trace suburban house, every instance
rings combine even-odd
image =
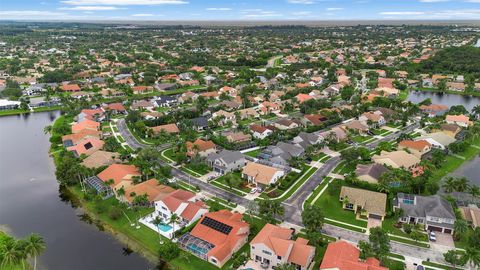
[[[119,154],[115,152],[109,152],[101,150],[98,150],[93,153],[82,161],[82,165],[88,168],[98,168],[104,166],[108,166],[115,163],[120,162],[120,154]]]
[[[154,127],[150,127],[153,132],[153,134],[157,135],[163,132],[170,134],[178,134],[180,131],[178,127],[175,123],[171,123],[173,124],[167,124]]]
[[[92,138],[100,139],[101,135],[101,131],[92,129],[83,129],[79,131],[79,132],[62,136],[62,141],[64,146],[67,147],[73,146],[77,144],[81,141],[85,139]]]
[[[421,159],[423,155],[429,152],[432,148],[432,146],[428,141],[424,140],[419,140],[415,141],[411,140],[404,140],[400,142],[399,143],[397,149],[400,150],[406,150],[410,153]]]
[[[218,111],[213,113],[212,116],[211,120],[217,120],[218,118],[218,123],[221,125],[223,125],[230,122],[231,123],[235,123],[236,119],[235,114],[224,110],[220,110]]]
[[[339,241],[335,242],[329,243],[325,252],[322,262],[320,266],[320,270],[388,270],[388,268],[380,266],[380,262],[378,259],[371,257],[365,259],[367,260],[360,260],[360,250],[353,245],[344,241]]]
[[[420,106],[420,110],[424,113],[428,114],[430,118],[431,117],[440,116],[445,114],[449,109],[449,107],[445,105],[441,104],[433,104],[429,105],[422,105]]]
[[[79,84],[65,84],[61,86],[61,90],[64,92],[79,92],[81,90],[79,86],[77,85]]]
[[[439,131],[440,131],[453,138],[455,138],[458,133],[462,130],[462,128],[455,124],[441,124],[440,127]]]
[[[78,133],[82,131],[83,130],[88,129],[96,131],[100,130],[100,123],[98,122],[93,121],[93,120],[86,119],[83,121],[72,125],[72,133]]]
[[[249,134],[245,134],[242,132],[237,132],[227,131],[229,132],[224,132],[222,135],[226,138],[228,142],[236,144],[250,142],[252,136]]]
[[[440,131],[441,132],[436,132],[427,134],[423,136],[416,138],[418,140],[424,140],[428,142],[432,145],[433,148],[435,148],[443,150],[447,149],[450,144],[456,141],[456,139]]]
[[[421,160],[417,156],[408,153],[402,150],[403,151],[395,151],[389,152],[385,151],[381,151],[380,155],[373,155],[372,160],[376,163],[385,165],[390,166],[394,168],[400,168],[411,171],[419,164]]]
[[[88,156],[99,150],[103,147],[104,143],[105,142],[97,138],[85,138],[76,143],[75,145],[67,147],[67,150],[72,152],[73,153],[75,157],[81,157],[79,156],[84,155]]]
[[[302,121],[305,126],[313,125],[314,126],[318,126],[322,124],[323,122],[327,120],[327,118],[326,117],[319,114],[307,114],[306,116],[305,114],[302,120]]]
[[[155,202],[155,212],[161,219],[165,224],[169,224],[171,220],[172,215],[176,215],[179,219],[175,224],[175,228],[172,232],[194,223],[195,222],[208,212],[208,211],[204,203],[200,200],[198,198],[196,194],[191,192],[179,189],[172,192],[167,195],[162,199]]]
[[[118,199],[118,190],[122,188],[125,190],[133,185],[133,177],[141,177],[141,173],[139,171],[134,165],[120,164],[112,164],[96,176],[100,180],[112,189],[115,193]]]
[[[436,231],[444,233],[453,234],[454,228],[454,224],[456,219],[454,211],[450,203],[442,198],[438,195],[430,196],[423,196],[410,194],[398,193],[394,201],[393,210],[402,209],[402,217],[398,220],[403,223],[416,224],[424,225],[427,231]]]
[[[214,171],[223,174],[236,170],[243,168],[246,164],[246,160],[244,155],[238,151],[223,150],[218,153],[212,153],[207,156],[206,160],[209,166],[213,168]]]
[[[353,120],[346,123],[341,126],[339,126],[345,130],[345,131],[358,133],[360,134],[364,134],[368,132],[369,128],[367,124],[361,121],[357,120]]]
[[[302,131],[293,139],[293,143],[305,149],[309,146],[317,145],[323,142],[324,138],[321,136],[311,133],[304,132]]]
[[[205,141],[201,139],[197,139],[192,143],[193,142],[188,142],[186,143],[187,151],[187,156],[192,157],[198,155],[201,157],[205,157],[212,153],[216,153],[216,145],[211,141]]]
[[[294,144],[282,142],[278,142],[275,146],[271,145],[263,150],[259,157],[263,159],[268,160],[273,163],[278,164],[283,166],[287,166],[289,164],[289,160],[295,157],[299,157],[303,155],[305,151],[301,146]]]
[[[461,213],[463,217],[473,229],[474,229],[480,226],[480,209],[475,205],[474,204],[467,206],[459,207]]]
[[[260,116],[258,112],[253,108],[246,108],[236,111],[239,113],[240,119],[257,118]]]
[[[294,232],[291,228],[284,228],[270,224],[266,224],[250,243],[250,258],[256,262],[261,263],[263,269],[273,269],[278,265],[287,263],[295,266],[295,269],[308,270],[315,256],[315,247],[308,245],[308,240],[299,237],[295,240],[292,240]]]
[[[469,117],[465,115],[447,115],[446,118],[446,122],[449,124],[455,124],[461,127],[463,127],[465,128],[472,125],[473,123],[474,122],[470,121]]]
[[[284,118],[277,120],[274,124],[275,127],[281,130],[288,130],[298,128],[300,125],[296,122],[292,120]]]
[[[359,117],[359,121],[368,126],[372,128],[376,128],[382,126],[386,124],[386,120],[385,119],[381,114],[377,114],[373,112],[365,112]]]
[[[126,189],[125,190],[125,194],[121,200],[130,204],[133,204],[136,197],[145,196],[148,201],[148,206],[154,206],[154,203],[167,197],[171,193],[176,190],[171,187],[159,184],[157,179],[151,179],[146,181],[133,185]]]
[[[256,124],[252,124],[250,127],[250,129],[252,132],[253,137],[257,139],[264,139],[273,133],[273,131],[264,126],[261,126]]]
[[[286,174],[283,170],[265,165],[257,163],[252,162],[248,162],[246,166],[242,170],[242,177],[248,180],[248,182],[254,184],[267,186],[276,182]]]
[[[352,210],[358,215],[363,215],[369,218],[383,220],[385,216],[386,212],[386,208],[387,196],[386,194],[352,187],[342,186],[340,193],[340,200],[344,209]]]
[[[157,107],[170,107],[177,104],[178,102],[177,98],[173,96],[160,96],[158,99],[154,100],[154,106]]]
[[[105,117],[105,110],[104,112],[103,108],[98,108],[96,109],[84,109],[78,114],[77,119],[78,117],[78,122],[81,122],[87,119],[89,120],[96,121],[103,121]]]
[[[384,165],[376,163],[371,163],[373,164],[358,164],[356,168],[355,173],[357,177],[359,180],[368,182],[373,184],[378,183],[381,176],[385,173],[389,171],[389,169],[384,166]]]
[[[20,106],[21,102],[19,101],[12,101],[5,99],[0,99],[0,110],[9,110],[16,109]]]
[[[203,130],[208,127],[208,119],[205,117],[198,117],[196,118],[191,119],[188,121],[191,121],[192,125],[193,128],[198,131]]]
[[[189,251],[196,256],[213,264],[218,267],[222,267],[231,257],[233,253],[237,251],[247,242],[250,229],[250,225],[242,220],[243,215],[240,213],[234,213],[227,210],[219,210],[221,211],[206,213],[195,226],[192,231],[181,236],[178,240],[179,245],[185,250]]]
[[[137,101],[134,101],[131,106],[131,109],[134,110],[144,109],[147,110],[152,110],[154,108],[154,104],[152,102],[145,100],[141,100]]]
[[[325,140],[329,140],[332,139],[332,140],[337,142],[344,141],[348,138],[348,136],[346,132],[343,128],[337,127],[333,127],[331,130],[322,132],[320,134],[321,138],[322,136]]]

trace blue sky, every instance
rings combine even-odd
[[[370,20],[375,19],[388,20],[480,19],[480,0],[239,0],[95,0],[0,0],[0,20],[163,20]]]

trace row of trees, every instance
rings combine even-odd
[[[42,237],[37,234],[32,234],[26,238],[17,240],[12,237],[0,232],[0,268],[4,269],[8,269],[11,267],[20,267],[20,269],[27,269],[27,259],[33,258],[34,262],[34,269],[36,269],[37,261],[37,257],[46,249],[46,245]]]

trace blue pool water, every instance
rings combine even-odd
[[[170,225],[164,224],[159,224],[158,227],[161,231],[166,232],[170,231],[172,228]]]
[[[208,251],[209,250],[196,246],[198,245],[192,244],[190,244],[189,243],[188,248],[194,252],[198,253],[196,254],[201,254],[203,255],[207,253]]]

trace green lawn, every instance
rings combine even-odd
[[[300,178],[296,180],[295,181],[286,191],[283,191],[277,188],[278,189],[274,189],[271,191],[276,193],[276,197],[269,197],[265,192],[260,195],[261,198],[266,199],[279,201],[283,201],[287,199],[304,183],[309,179],[312,174],[318,169],[307,165],[304,165],[304,169],[302,171],[299,175]],[[279,197],[283,195],[283,197]]]
[[[448,270],[452,269],[452,267],[445,265],[432,262],[428,261],[424,261],[421,263],[425,266],[430,266],[442,269],[444,269]]]
[[[19,109],[14,109],[16,110],[1,110],[0,112],[0,116],[16,115],[17,114],[27,113],[30,111],[27,111]]]
[[[163,156],[164,155],[170,159],[174,161],[177,159],[177,155],[174,151],[174,148],[170,148],[166,150],[163,152]],[[165,160],[169,162],[171,161]]]
[[[370,136],[365,136],[358,135],[351,137],[352,142],[353,141],[361,144],[368,140],[372,139],[374,137]]]
[[[342,204],[339,200],[340,189],[334,189],[333,188],[334,192],[331,196],[330,194],[327,187],[327,189],[314,204],[321,207],[324,212],[325,217],[335,220],[366,228],[367,226],[367,222],[363,220],[357,220],[353,211],[343,209]]]
[[[318,161],[328,156],[328,155],[322,152],[321,152],[317,154],[316,153],[313,157],[312,155],[312,160],[317,161]]]
[[[404,232],[400,228],[396,228],[394,225],[397,223],[397,219],[393,217],[388,217],[390,218],[385,218],[382,224],[382,228],[384,229],[391,234],[392,234],[404,237],[408,237],[410,238],[409,234],[408,234]],[[428,237],[426,233],[425,232],[419,240],[420,241],[428,241]],[[414,241],[413,238],[412,241]]]
[[[229,188],[227,183],[226,180],[227,177],[232,177],[232,188],[238,189],[243,191],[247,193],[252,189],[247,186],[247,180],[243,179],[240,172],[230,172],[216,179],[215,181],[224,185],[228,188]]]
[[[391,259],[385,259],[384,264],[384,266],[390,270],[404,270],[405,268],[405,264],[406,263]]]
[[[189,164],[185,164],[184,167],[192,171],[193,171],[201,176],[202,176],[212,171],[210,167],[206,164],[204,163],[200,163],[196,164],[188,163]]]
[[[253,150],[248,152],[245,152],[244,154],[249,156],[252,157],[256,158],[258,154],[262,152],[263,149],[260,148],[260,149]]]
[[[425,248],[429,248],[430,246],[430,245],[425,243],[412,240],[405,239],[393,236],[390,236],[390,240],[411,245],[416,246],[422,247]]]
[[[112,208],[117,207],[121,208],[125,213],[125,214],[131,218],[144,216],[153,211],[153,208],[147,209],[142,209],[137,213],[123,206],[114,198],[110,198],[106,200],[95,201],[93,200],[87,201],[83,199],[83,195],[79,187],[75,186],[68,189],[78,198],[82,198],[80,200],[82,205],[93,219],[95,223],[103,227],[108,230],[123,234],[130,240],[130,245],[134,244],[139,250],[138,251],[150,258],[157,257],[157,252],[160,245],[158,233],[148,228],[142,224],[140,230],[130,226],[130,222],[125,216],[121,215],[118,219],[114,220],[110,218],[109,214]],[[217,267],[192,255],[187,252],[188,262],[184,258],[183,260],[178,258],[169,262],[172,266],[176,268],[188,270],[205,269],[209,270],[218,269]],[[170,241],[167,239],[162,237],[164,241]],[[102,211],[98,212],[100,208]]]
[[[470,146],[463,152],[457,154],[466,158],[465,160],[449,155],[448,155],[443,163],[440,168],[434,170],[432,175],[432,179],[439,180],[448,174],[454,171],[464,163],[468,160],[472,159],[480,153],[480,149]],[[480,138],[476,138],[478,139],[468,142],[472,145],[480,146]]]
[[[304,206],[311,204],[311,203],[315,198],[328,183],[332,178],[328,177],[326,177],[322,180],[321,184],[316,187],[306,200],[305,199]]]
[[[247,195],[234,189],[229,189],[228,186],[224,186],[216,181],[215,179],[214,181],[210,181],[209,183],[226,191],[237,195],[240,196],[244,196]]]

